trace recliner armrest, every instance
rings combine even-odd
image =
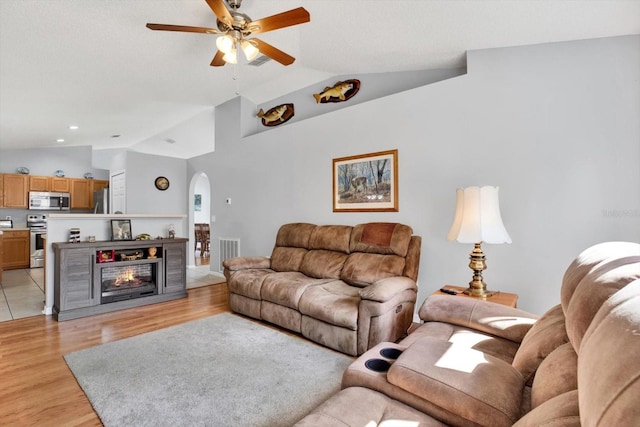
[[[452,324],[483,332],[515,342],[520,343],[525,335],[538,318],[538,316],[524,311],[493,302],[471,298],[467,298],[445,295],[432,295],[424,301],[419,310],[419,317],[426,322],[432,321]]]
[[[406,290],[417,290],[417,285],[412,279],[402,276],[395,277],[390,277],[378,280],[372,284],[361,289],[359,292],[361,299],[381,302],[385,302],[389,300],[399,293]]]
[[[236,257],[234,258],[230,258],[223,261],[223,265],[226,269],[230,271],[234,271],[246,269],[269,269],[271,265],[271,261],[270,258],[264,257]]]

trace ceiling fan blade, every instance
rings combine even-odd
[[[219,50],[218,50],[211,63],[210,64],[210,65],[215,67],[219,66],[223,66],[227,63],[223,60],[224,53]]]
[[[230,27],[234,23],[234,19],[225,5],[223,0],[205,0],[214,13],[219,20],[225,24]]]
[[[261,40],[256,38],[252,38],[250,42],[255,42],[260,53],[286,66],[292,64],[295,60],[295,58],[282,51],[267,43]]]
[[[146,27],[152,30],[174,31],[181,32],[203,33],[206,34],[222,34],[219,30],[211,28],[202,27],[186,26],[177,25],[163,24],[147,23]]]
[[[310,21],[310,15],[308,11],[302,7],[301,7],[254,21],[248,24],[248,28],[252,33],[257,34],[303,23]]]

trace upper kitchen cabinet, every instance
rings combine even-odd
[[[56,177],[50,177],[50,191],[54,192],[58,192],[69,193],[70,191],[70,179],[66,178]]]
[[[70,209],[89,209],[92,207],[91,202],[92,198],[91,185],[92,180],[84,179],[80,179],[70,178]]]
[[[29,176],[29,191],[45,192],[50,190],[49,183],[50,178],[45,176]]]
[[[26,209],[28,206],[28,199],[29,177],[28,175],[16,174],[3,174],[2,177],[3,182],[2,185],[3,189],[2,194],[3,194],[2,207],[9,208],[19,208]]]

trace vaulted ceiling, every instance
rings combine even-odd
[[[57,146],[91,145],[98,149],[154,145],[154,153],[188,158],[211,150],[195,137],[172,142],[171,129],[240,94],[258,104],[337,75],[464,67],[466,50],[635,34],[640,34],[640,1],[616,0],[341,0],[243,0],[240,10],[255,20],[301,6],[310,12],[312,22],[263,34],[260,38],[297,58],[293,65],[285,67],[272,60],[258,66],[244,64],[214,68],[209,65],[216,51],[216,35],[152,31],[145,27],[147,22],[216,27],[215,16],[204,0],[0,0],[0,150]],[[68,125],[78,125],[78,130],[70,130]]]

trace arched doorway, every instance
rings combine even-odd
[[[188,267],[194,267],[197,265],[196,256],[200,256],[205,255],[209,257],[210,253],[203,254],[204,247],[196,242],[195,233],[195,224],[207,224],[211,229],[211,189],[208,177],[204,172],[198,172],[193,175],[190,183],[189,194],[190,207],[189,208],[189,250]]]

